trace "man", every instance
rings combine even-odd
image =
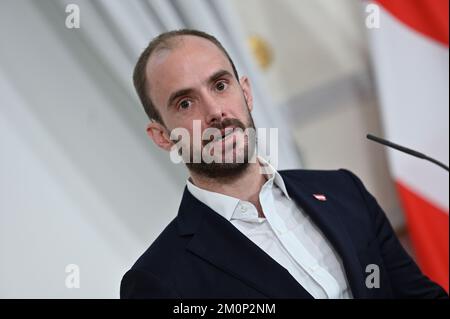
[[[446,297],[444,290],[424,276],[414,262],[402,248],[382,210],[357,177],[346,170],[332,171],[293,170],[278,172],[262,158],[255,155],[254,146],[256,142],[245,133],[254,126],[251,114],[253,103],[250,83],[247,77],[239,77],[231,58],[219,42],[213,36],[194,30],[181,30],[161,34],[150,43],[138,60],[134,74],[134,84],[146,112],[151,120],[146,132],[156,145],[170,152],[175,145],[186,164],[190,174],[177,216],[124,276],[121,285],[121,298],[433,298]],[[204,132],[212,128],[218,130],[219,134],[206,134],[206,139],[196,141],[195,124]],[[186,142],[170,133],[181,128],[193,138]],[[193,161],[196,152],[202,154],[200,161]],[[204,160],[203,155],[211,155],[213,160]],[[238,129],[229,134],[231,128]]]

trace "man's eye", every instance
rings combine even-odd
[[[221,81],[222,82],[218,82],[216,85],[216,90],[219,91],[223,91],[227,88],[227,84],[225,82]]]
[[[191,101],[189,100],[183,100],[179,103],[179,107],[182,109],[186,109],[190,107],[191,105]]]

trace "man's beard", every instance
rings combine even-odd
[[[211,163],[205,163],[202,156],[200,162],[196,163],[192,161],[185,163],[189,170],[194,173],[212,179],[233,179],[241,175],[247,168],[256,151],[256,135],[251,138],[245,133],[245,142],[243,148],[243,160],[239,161],[236,160],[230,163],[228,163],[223,160],[219,162],[212,161]],[[247,128],[256,132],[256,130],[253,119],[249,111],[248,113],[246,125],[238,119],[225,119],[220,123],[209,126],[221,130],[230,127],[236,128],[246,132]],[[233,142],[233,144],[231,152],[236,152],[235,160],[238,158],[236,142]]]

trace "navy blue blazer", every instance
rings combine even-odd
[[[198,200],[185,188],[178,214],[153,243],[122,278],[120,293],[121,298],[313,298],[310,294],[280,265],[220,215]],[[400,245],[387,218],[375,199],[365,188],[360,180],[349,171],[280,170],[289,195],[311,218],[329,240],[342,259],[348,281],[354,298],[448,298],[443,289],[423,275],[415,263]],[[366,279],[371,272],[365,273],[368,264],[378,264],[380,272],[379,288],[367,288]],[[314,198],[313,194],[324,194],[328,200],[322,202]]]

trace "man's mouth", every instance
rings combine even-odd
[[[209,139],[210,140],[204,141],[205,145],[212,142],[215,143],[220,141],[224,141],[226,138],[234,133],[235,127],[227,127],[225,128],[220,130],[220,134],[211,135]]]
[[[215,137],[214,142],[216,142],[222,140],[223,140],[234,132],[233,128],[228,128],[230,129],[226,129],[221,132],[223,134],[216,136],[216,139]]]

